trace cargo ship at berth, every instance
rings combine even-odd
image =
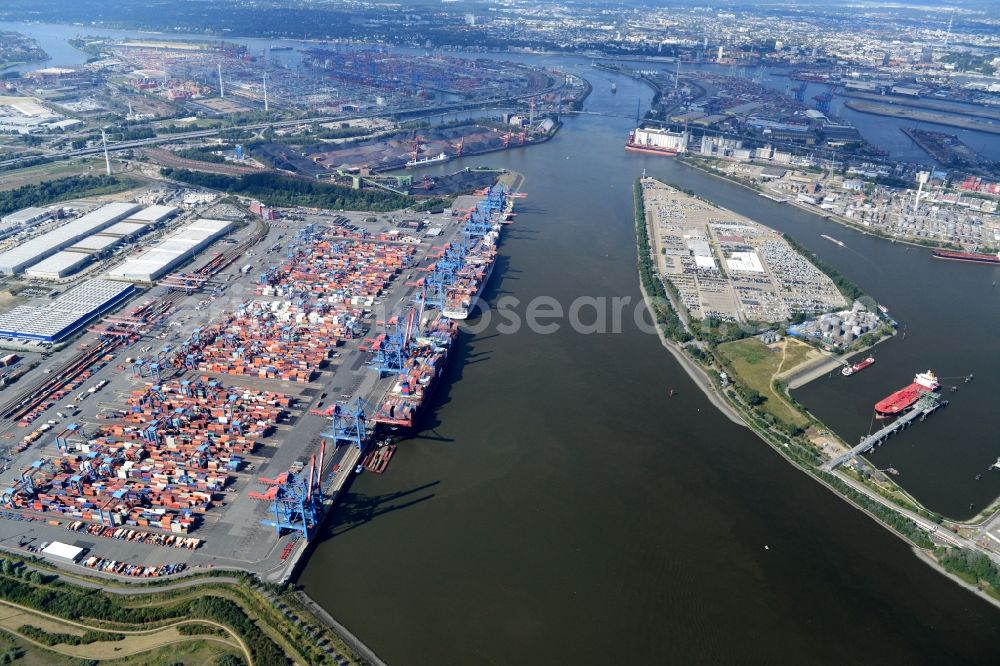
[[[474,308],[492,273],[503,222],[512,212],[513,198],[522,195],[509,193],[502,185],[484,190],[484,197],[466,217],[463,237],[470,246],[448,244],[442,251],[438,261],[426,270],[430,275],[419,282],[423,290],[418,310],[411,310],[405,324],[398,316],[386,321],[386,333],[364,343],[361,348],[376,354],[395,344],[405,350],[406,359],[392,386],[375,411],[372,421],[386,425],[406,429],[413,427],[419,413],[427,404],[445,366],[458,330],[457,320],[466,318]],[[424,308],[439,307],[440,311],[430,312]]]
[[[1000,253],[996,254],[977,253],[958,251],[952,251],[939,249],[933,251],[932,255],[936,258],[952,260],[991,264],[1000,264]]]
[[[935,374],[929,370],[925,372],[917,374],[911,384],[891,394],[877,403],[875,409],[877,418],[884,418],[897,415],[906,411],[923,396],[928,393],[934,393],[939,390],[940,384]]]
[[[492,274],[497,250],[496,245],[499,238],[499,229],[494,229],[478,240],[473,248],[465,257],[466,265],[456,273],[456,282],[446,290],[445,304],[442,311],[444,316],[452,319],[465,320],[475,308]]]
[[[471,244],[463,253],[462,259],[452,281],[445,288],[441,314],[451,319],[462,320],[467,319],[476,306],[491,276],[494,267],[503,224],[511,216],[514,196],[501,187],[486,190],[486,199],[479,203],[466,220],[465,236]]]
[[[672,156],[687,153],[688,132],[674,132],[662,129],[652,129],[638,128],[629,133],[628,139],[625,145],[625,150]]]
[[[411,168],[445,162],[451,158],[443,151],[435,156],[410,160],[405,165],[406,168]]]
[[[875,360],[873,356],[870,356],[859,362],[848,366],[846,366],[842,369],[841,374],[846,377],[854,374],[874,364]]]
[[[371,417],[374,422],[407,430],[413,427],[419,414],[428,403],[446,365],[452,345],[457,335],[457,325],[447,318],[439,315],[433,315],[423,324],[421,333],[411,338],[408,344],[409,356],[402,372],[398,374],[392,386]]]

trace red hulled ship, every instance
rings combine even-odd
[[[845,366],[842,370],[842,376],[849,376],[866,368],[873,364],[876,361],[872,355],[859,362],[848,366]]]
[[[942,250],[934,250],[932,254],[935,258],[991,264],[1000,264],[1000,254],[990,254],[956,251]]]
[[[929,370],[925,372],[917,374],[911,384],[893,393],[877,403],[875,409],[877,417],[882,418],[899,414],[907,410],[925,394],[935,392],[940,388],[940,384],[935,374]]]

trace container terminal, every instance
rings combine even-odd
[[[135,253],[99,280],[99,296],[129,303],[112,315],[103,310],[88,322],[82,336],[53,351],[30,383],[26,378],[6,391],[0,411],[0,444],[10,448],[0,475],[0,547],[40,552],[48,542],[63,542],[84,550],[78,565],[126,577],[149,577],[214,567],[240,568],[272,581],[287,580],[344,485],[360,471],[386,472],[395,450],[391,438],[416,426],[438,384],[457,332],[456,300],[467,316],[488,281],[497,246],[521,184],[520,176],[504,172],[494,186],[456,199],[451,209],[426,215],[416,226],[386,214],[294,210],[287,217],[221,229],[210,219],[197,251],[186,245],[160,258],[168,267]],[[169,234],[146,253],[166,252]]]

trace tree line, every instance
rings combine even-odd
[[[222,164],[226,163],[226,158],[216,153],[224,148],[217,146],[208,146],[206,147],[195,147],[179,149],[174,151],[175,155],[182,158],[199,161]]]
[[[59,644],[72,645],[85,645],[101,641],[121,641],[125,639],[125,634],[90,630],[86,631],[83,635],[78,635],[52,632],[30,625],[26,624],[20,626],[17,632],[47,646],[54,646]]]
[[[98,175],[80,175],[26,185],[10,190],[0,192],[0,216],[28,207],[45,205],[62,200],[119,192],[132,186],[134,181],[116,176]]]
[[[0,599],[72,620],[91,618],[124,625],[138,625],[179,618],[203,619],[212,620],[229,627],[243,640],[253,657],[253,663],[281,666],[291,663],[282,651],[236,603],[224,598],[208,595],[168,605],[129,607],[99,590],[87,590],[57,581],[47,585],[41,585],[22,579],[18,575],[25,575],[23,565],[13,564],[13,576],[0,575]],[[111,640],[106,637],[95,640]]]
[[[650,256],[650,247],[645,215],[643,194],[641,188],[641,183],[637,180],[634,185],[635,205],[635,221],[638,251],[638,262],[641,281],[652,302],[652,315],[667,337],[679,342],[687,342],[692,338],[684,327],[679,315],[670,307],[663,280],[660,279]]]
[[[856,490],[835,475],[825,472],[818,472],[817,475],[854,503],[869,512],[920,547],[927,549],[933,548],[934,544],[929,537],[912,519]]]
[[[224,191],[231,194],[253,197],[268,205],[277,206],[297,206],[328,209],[387,211],[404,208],[414,203],[410,197],[385,191],[368,189],[356,190],[348,187],[308,180],[272,173],[256,173],[237,177],[168,167],[160,170],[163,176],[201,187]]]
[[[946,570],[963,578],[977,586],[988,586],[985,591],[996,598],[1000,598],[1000,568],[984,553],[962,548],[956,549],[939,549],[936,553],[938,560]]]

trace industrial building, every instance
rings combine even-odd
[[[638,128],[633,133],[627,147],[638,149],[645,149],[668,153],[686,153],[689,137],[688,132],[673,132],[665,129],[649,128]]]
[[[45,220],[52,216],[56,209],[52,208],[30,207],[9,214],[0,218],[0,224],[4,229],[9,225],[19,227],[30,226]]]
[[[109,279],[143,283],[150,283],[164,276],[175,267],[192,258],[200,251],[227,232],[232,226],[232,222],[222,220],[200,219],[167,236],[138,256],[130,259],[108,272]]]
[[[68,248],[69,252],[99,253],[112,248],[121,242],[121,238],[102,234],[100,235],[95,235],[84,238]],[[28,272],[30,275],[30,268]]]
[[[75,287],[53,301],[38,305],[20,305],[0,315],[0,336],[17,340],[42,342],[51,344],[63,340],[106,312],[114,308],[130,296],[135,290],[134,285],[102,279],[93,279]]]
[[[129,240],[138,236],[148,231],[151,225],[149,223],[124,221],[115,224],[100,232],[99,236],[113,237],[125,240]]]
[[[726,262],[728,270],[738,272],[761,273],[765,270],[756,252],[748,251],[738,251],[732,253],[726,258]]]
[[[135,212],[140,207],[132,203],[110,203],[58,228],[38,236],[18,246],[0,254],[0,273],[13,275],[21,272],[25,269],[90,235],[107,228]]]
[[[24,272],[27,277],[39,279],[57,280],[75,273],[92,260],[93,256],[89,253],[83,252],[61,251],[33,265]]]
[[[135,213],[128,216],[125,221],[130,222],[142,223],[154,225],[158,225],[168,220],[176,215],[180,211],[176,207],[164,205],[151,205]]]
[[[53,541],[40,551],[43,555],[55,557],[63,560],[67,560],[76,563],[81,559],[85,552],[84,548],[79,547],[57,541]]]
[[[36,207],[31,207],[12,213],[0,218],[0,239],[6,238],[14,234],[33,227],[48,219],[53,216],[58,209],[56,208],[49,209]]]

